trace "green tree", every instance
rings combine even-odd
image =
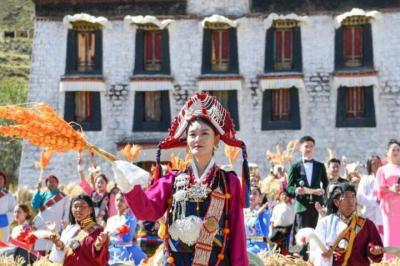
[[[0,165],[0,170],[4,172],[9,178],[9,183],[15,186],[17,182],[17,178],[18,174],[17,171],[20,163],[22,146],[20,140],[0,137],[0,152],[1,156]],[[27,98],[27,89],[28,85],[26,80],[18,78],[9,78],[0,80],[0,106],[4,105],[25,103]],[[9,124],[9,122],[5,120],[0,120],[1,125]]]

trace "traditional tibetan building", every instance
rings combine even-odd
[[[324,161],[328,156],[326,148],[332,149],[337,155],[363,161],[374,152],[383,156],[387,139],[398,136],[400,128],[400,2],[379,0],[361,1],[218,0],[33,0],[35,4],[34,35],[29,101],[50,103],[66,120],[79,123],[91,142],[115,154],[126,142],[142,145],[143,151],[136,162],[148,169],[155,157],[155,146],[166,134],[171,121],[190,95],[202,90],[217,96],[228,109],[234,119],[239,136],[247,143],[250,161],[258,163],[264,176],[268,167],[264,151],[307,134],[315,137],[317,144],[317,158]],[[47,172],[60,176],[63,183],[78,181],[75,153],[54,155]],[[33,165],[39,156],[39,149],[25,143],[20,168],[20,184],[32,186],[36,183],[39,172]],[[111,174],[109,163],[95,159],[106,174]],[[162,161],[168,161],[172,152],[183,154],[184,150],[162,152]],[[217,154],[217,161],[226,163],[221,146]]]

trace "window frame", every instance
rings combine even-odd
[[[146,91],[135,91],[134,102],[133,128],[132,131],[135,132],[164,132],[168,131],[168,129],[171,123],[171,109],[169,95],[169,90],[158,91],[161,93],[161,121],[144,121],[145,111],[145,104],[144,100]]]
[[[362,61],[360,66],[349,66],[345,64],[344,51],[344,27],[349,27],[349,25],[341,25],[335,32],[335,71],[365,71],[363,70],[369,71],[374,69],[373,48],[373,44],[371,24],[370,23],[366,23],[361,25],[353,25],[356,26],[362,26],[362,44],[361,42],[362,49]]]
[[[237,35],[237,29],[232,27],[227,29],[229,38],[229,54],[228,59],[229,57],[228,68],[225,70],[212,70],[212,32],[219,29],[215,29],[204,28],[203,33],[202,65],[201,70],[201,74],[239,74],[238,54]]]
[[[224,30],[220,29],[222,30],[213,30],[212,33],[211,43],[212,41],[211,50],[211,70],[217,72],[223,72],[228,70],[229,68],[229,35],[229,30]],[[216,40],[214,38],[216,33],[218,33],[218,52],[215,51],[215,42]],[[224,49],[227,49],[227,56],[225,59],[224,56]],[[214,58],[214,57],[215,53],[219,55]],[[224,42],[224,37],[226,38],[225,43]],[[212,61],[217,61],[217,63],[213,64],[215,63]]]
[[[285,71],[293,68],[293,39],[294,33],[292,28],[276,28],[274,32],[273,44],[274,56],[274,70],[279,71]],[[291,37],[290,42],[290,61],[288,60],[290,62],[285,62],[286,57],[285,56],[286,50],[286,46],[287,42],[285,33],[286,33],[289,32]],[[282,58],[280,62],[276,59],[280,56],[277,53],[278,50],[277,45],[278,40],[277,39],[277,33],[278,31],[282,32],[280,49],[281,49],[281,55],[280,55]],[[288,65],[288,67],[285,66]]]
[[[347,117],[346,115],[347,111],[346,106],[346,89],[350,87],[342,86],[338,88],[336,119],[336,127],[339,128],[364,127],[376,127],[376,120],[374,99],[373,90],[373,86],[359,86],[364,88],[364,117]]]
[[[144,31],[144,52],[143,50],[144,56],[144,71],[148,71],[151,72],[156,71],[160,71],[162,67],[162,53],[163,55],[162,48],[162,31],[160,30],[148,30]],[[151,66],[154,68],[149,70],[147,61],[148,60],[147,56],[148,50],[147,52],[148,46],[146,40],[147,34],[151,34],[152,43],[151,52],[152,53],[151,60],[152,61],[150,65]],[[160,53],[159,64],[157,61],[157,55],[156,57],[157,50],[157,44],[161,50]],[[158,42],[157,37],[161,38],[160,39],[158,44],[156,43]]]
[[[287,88],[288,90],[289,88],[290,106],[289,120],[272,120],[272,96],[274,89],[267,89],[263,91],[262,108],[262,122],[261,129],[262,131],[275,130],[301,130],[301,123],[299,103],[299,89],[295,87]]]
[[[100,92],[89,92],[91,96],[92,112],[92,121],[83,121],[80,123],[76,122],[75,107],[75,96],[77,92],[73,91],[69,92],[69,91],[65,93],[64,117],[67,122],[73,122],[77,123],[81,125],[83,130],[88,131],[102,131],[102,122],[101,103],[101,99]]]
[[[291,27],[292,31],[292,64],[291,68],[285,69],[275,69],[275,33],[278,28],[274,26],[270,27],[266,32],[265,58],[264,67],[264,73],[289,72],[302,72],[302,54],[301,31],[301,27],[297,25],[298,26]]]
[[[149,31],[140,27],[136,31],[135,40],[135,62],[134,66],[133,75],[151,74],[156,75],[170,75],[170,62],[169,39],[169,34],[168,29],[161,30],[161,70],[146,70],[145,65],[145,40],[144,42],[145,35],[145,31]]]
[[[103,71],[103,35],[101,29],[89,30],[69,29],[67,35],[67,51],[66,60],[65,75],[102,75]],[[90,31],[95,33],[95,53],[94,66],[93,70],[83,71],[78,71],[78,32],[88,32]]]

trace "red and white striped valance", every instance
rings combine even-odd
[[[173,79],[171,78],[136,78],[136,77],[130,79],[130,89],[134,91],[160,91],[171,90],[174,88]]]
[[[198,81],[198,88],[200,91],[219,90],[241,90],[242,88],[242,77],[237,77],[215,78],[209,77],[211,78],[199,78]]]
[[[60,92],[77,91],[85,91],[102,92],[106,91],[106,85],[104,80],[98,79],[89,80],[85,79],[79,80],[81,79],[69,79],[63,80],[63,78],[60,82],[59,87]]]
[[[303,77],[302,75],[292,75],[284,76],[286,75],[281,75],[279,76],[263,76],[259,78],[259,82],[260,88],[263,92],[263,90],[276,89],[283,89],[288,88],[295,87],[299,89],[304,89],[305,87]]]
[[[332,82],[332,86],[335,90],[336,89],[340,87],[361,87],[374,86],[378,86],[378,78],[376,72],[369,72],[367,73],[338,73],[334,74]]]

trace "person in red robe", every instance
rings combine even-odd
[[[383,244],[379,233],[374,223],[368,219],[357,215],[356,208],[356,191],[354,186],[348,182],[344,182],[334,187],[330,195],[328,202],[328,215],[319,221],[315,230],[322,243],[325,244],[326,252],[320,249],[315,241],[311,241],[310,250],[310,261],[313,265],[324,266],[337,266],[347,265],[368,266],[372,262],[381,262],[383,255]]]
[[[51,252],[49,258],[52,262],[59,263],[63,263],[64,266],[74,266],[78,265],[93,266],[106,266],[109,258],[108,249],[108,238],[107,234],[103,232],[103,228],[96,223],[94,205],[90,197],[86,195],[80,195],[72,199],[70,213],[70,224],[65,228],[60,237],[56,234],[51,236],[51,240],[54,244]]]

